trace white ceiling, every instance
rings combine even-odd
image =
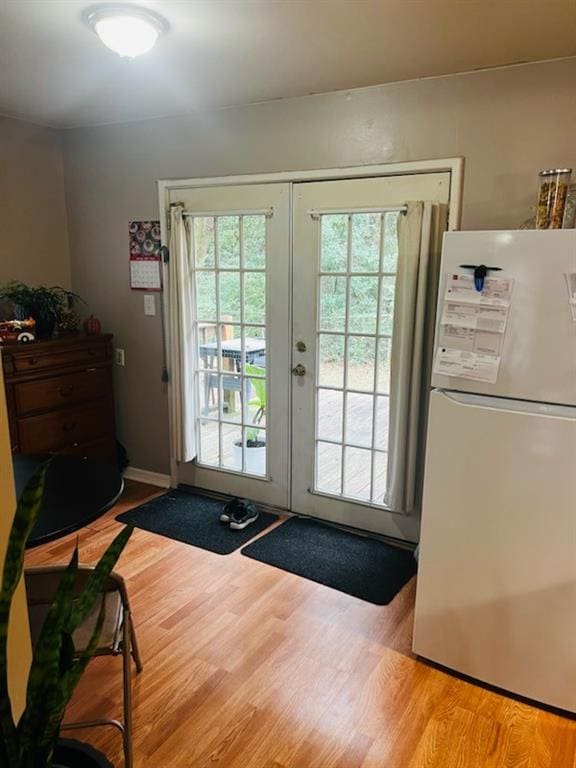
[[[154,9],[168,20],[171,30],[150,54],[126,63],[102,45],[82,23],[80,16],[91,0],[0,0],[0,113],[60,127],[97,124],[187,113],[197,110],[458,72],[507,64],[576,55],[576,0],[143,0],[137,4]]]

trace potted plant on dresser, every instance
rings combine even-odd
[[[68,315],[65,325],[71,323],[72,306],[75,300],[83,301],[79,296],[59,286],[50,287],[42,286],[33,287],[17,281],[12,281],[0,287],[0,301],[9,303],[13,306],[17,320],[24,320],[31,316],[36,322],[36,334],[39,339],[51,338],[58,322]]]
[[[123,530],[110,545],[80,592],[75,588],[78,569],[78,546],[76,546],[53,600],[34,648],[26,695],[26,706],[18,722],[14,722],[8,691],[8,657],[7,643],[9,615],[13,597],[23,572],[25,545],[41,508],[47,463],[36,471],[20,498],[9,537],[0,590],[0,767],[5,768],[113,768],[110,762],[99,752],[80,742],[60,739],[59,734],[66,707],[88,663],[93,657],[102,630],[105,603],[103,599],[88,645],[79,649],[74,647],[73,636],[75,631],[90,614],[96,605],[104,584],[115,565],[132,531],[129,527]]]

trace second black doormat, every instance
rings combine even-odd
[[[417,571],[412,551],[401,549],[373,539],[358,535],[308,519],[293,517],[243,549],[242,554],[378,605],[387,605]]]
[[[227,502],[195,493],[178,489],[173,490],[142,505],[119,515],[116,519],[124,523],[132,523],[137,527],[185,543],[223,555],[229,554],[243,545],[278,519],[277,516],[260,511],[258,519],[243,530],[231,530],[228,525],[219,521],[220,513]]]

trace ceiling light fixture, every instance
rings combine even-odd
[[[151,50],[160,36],[168,31],[168,23],[161,16],[150,10],[129,4],[107,4],[89,7],[84,14],[84,20],[88,25],[98,36],[103,44],[123,58],[134,58]]]

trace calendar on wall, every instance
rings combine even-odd
[[[159,221],[129,221],[130,287],[135,290],[158,291],[162,290],[161,265],[161,234]]]

